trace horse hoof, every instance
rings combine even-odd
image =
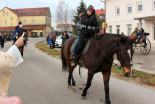
[[[111,102],[108,102],[104,101],[105,104],[111,104]]]
[[[72,89],[72,86],[70,85],[67,86],[69,87],[67,88]]]
[[[83,100],[87,100],[87,97],[85,96],[81,96],[82,101]]]
[[[75,66],[75,62],[73,62],[72,61],[71,66]]]
[[[72,86],[73,91],[76,92],[76,86]]]

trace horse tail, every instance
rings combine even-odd
[[[62,52],[61,56],[62,64],[62,71],[68,71],[66,59],[63,54]]]

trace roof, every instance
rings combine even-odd
[[[0,27],[0,31],[15,31],[15,27]]]
[[[95,11],[98,17],[99,16],[101,15],[99,14],[105,14],[105,10],[103,9],[97,9],[99,10],[95,10]]]
[[[49,11],[50,10],[49,7],[35,8],[29,8],[17,9],[13,9],[6,7],[7,8],[14,13],[19,16],[43,16],[47,15],[47,14]]]
[[[24,24],[23,29],[30,30],[42,30],[47,26],[45,25],[25,25]],[[14,31],[15,29],[15,27],[0,27],[0,31]]]
[[[151,16],[139,17],[134,18],[134,20],[148,20],[155,19],[155,15]]]
[[[70,24],[57,24],[57,28],[65,27],[69,27],[69,28],[73,26]]]
[[[25,25],[24,24],[23,29],[30,30],[41,30],[45,28],[47,26],[45,25]]]

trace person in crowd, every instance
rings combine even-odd
[[[4,48],[5,37],[4,34],[0,34],[1,47],[1,49]]]
[[[17,26],[15,28],[15,33],[13,37],[13,44],[14,44],[18,37],[18,35],[17,30],[18,30],[20,25],[22,25],[22,22],[19,22]]]
[[[135,27],[135,29],[132,34],[133,36],[137,36],[136,35],[138,32],[138,27]]]
[[[51,34],[47,34],[46,36],[46,40],[48,46],[49,44],[49,35]]]
[[[48,45],[49,43],[49,48],[52,49],[52,34],[50,32],[49,36],[49,40]]]
[[[0,95],[2,95],[4,93],[5,96],[7,96],[7,93],[10,82],[10,79],[12,74],[13,68],[20,64],[22,61],[23,63],[23,59],[18,48],[22,46],[23,46],[23,40],[25,39],[20,37],[15,43],[15,44],[10,47],[10,49],[6,52],[4,52],[0,51],[0,63],[1,61],[0,68],[0,90],[1,88]]]
[[[69,39],[69,35],[68,35],[67,31],[64,31],[64,33],[61,38],[62,38],[62,44],[67,40],[65,39]]]
[[[55,44],[56,38],[55,32],[52,32],[51,37],[52,41],[52,45],[53,49],[55,48]]]

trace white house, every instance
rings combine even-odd
[[[155,0],[105,0],[106,4],[106,21],[108,24],[108,26],[106,32],[109,33],[120,33],[122,32],[127,35],[131,35],[131,34],[134,30],[135,27],[143,27],[146,33],[147,32],[151,34],[148,37],[152,43],[155,43]]]

